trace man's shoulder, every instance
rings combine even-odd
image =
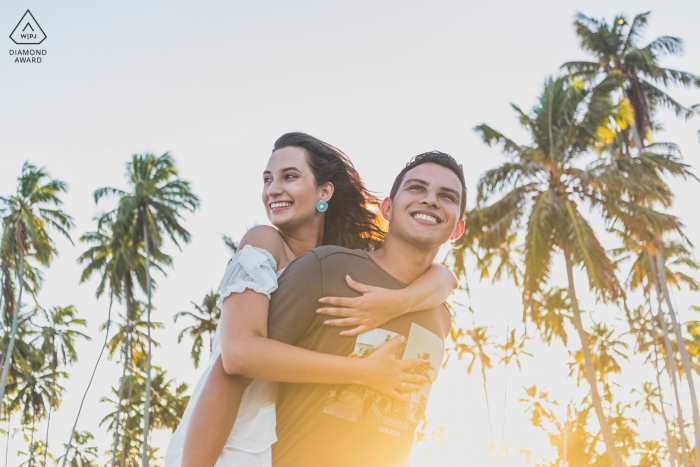
[[[314,249],[307,252],[314,254],[319,260],[323,261],[327,259],[335,260],[338,259],[345,259],[349,256],[358,258],[367,259],[368,257],[367,253],[362,250],[354,250],[339,246],[330,245],[326,245]]]

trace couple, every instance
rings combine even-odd
[[[432,381],[438,376],[446,338],[453,323],[444,301],[458,284],[446,267],[432,263],[441,245],[463,234],[466,190],[462,169],[452,157],[435,151],[414,157],[396,177],[389,197],[381,203],[381,218],[368,207],[380,203],[370,195],[349,159],[340,150],[304,133],[290,133],[278,138],[263,175],[263,201],[272,227],[259,226],[247,231],[220,284],[221,317],[213,343],[213,360],[197,386],[165,455],[165,467],[253,467],[406,466],[417,424],[421,420]]]

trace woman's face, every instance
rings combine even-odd
[[[298,147],[286,147],[273,152],[269,160],[263,175],[264,186],[262,196],[268,218],[273,225],[281,229],[307,224],[315,216],[322,214],[315,209],[316,202],[325,197],[322,189],[316,186],[313,173],[307,161],[305,150]]]

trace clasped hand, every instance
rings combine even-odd
[[[407,311],[408,307],[404,304],[404,300],[400,290],[394,290],[371,286],[360,283],[354,280],[348,275],[346,281],[349,287],[361,293],[360,297],[323,297],[318,301],[326,305],[335,305],[335,307],[319,308],[316,313],[337,317],[337,319],[330,319],[325,321],[325,325],[341,327],[355,326],[357,327],[339,333],[344,336],[356,336],[376,328]]]

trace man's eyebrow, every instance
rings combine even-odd
[[[411,183],[419,183],[424,185],[429,186],[429,184],[427,181],[420,179],[415,178],[411,178],[404,181],[404,185]]]
[[[451,188],[445,187],[441,187],[440,189],[441,191],[453,193],[459,199],[461,199],[461,193],[458,191]]]
[[[292,166],[283,169],[280,171],[284,172],[292,170],[299,171],[299,172],[301,171],[297,168]],[[272,172],[268,170],[263,171],[263,175],[267,174],[271,174]]]
[[[426,181],[421,179],[414,178],[410,178],[412,179],[407,179],[404,183],[404,185],[411,183],[419,183],[427,186],[431,185]],[[440,187],[440,191],[453,193],[454,195],[458,197],[458,199],[461,199],[461,192],[448,187]]]

